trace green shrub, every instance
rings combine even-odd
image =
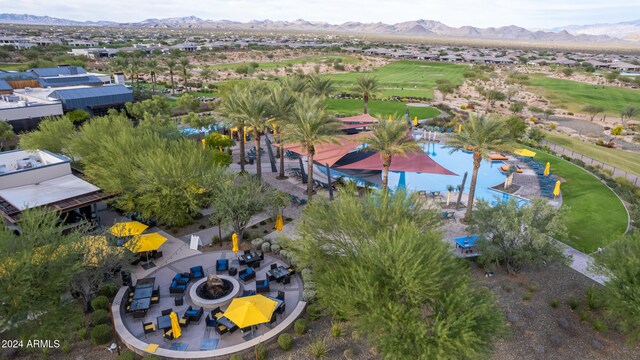
[[[254,349],[254,353],[256,358],[256,360],[266,360],[267,358],[267,351],[266,347],[263,343],[259,343]]]
[[[94,345],[100,345],[105,344],[112,339],[112,332],[111,327],[107,324],[102,324],[93,328],[91,332],[91,340]]]
[[[588,312],[584,311],[578,311],[578,315],[581,322],[584,322],[588,320],[589,316]]]
[[[550,305],[553,309],[556,309],[557,308],[559,304],[558,299],[555,298],[551,300]]]
[[[537,291],[538,287],[538,284],[535,282],[531,282],[529,285],[529,291],[533,293]]]
[[[313,356],[314,358],[319,359],[324,359],[326,356],[329,350],[326,340],[323,338],[319,338],[310,343],[309,348],[309,354]]]
[[[605,326],[605,325],[601,320],[597,319],[592,322],[592,327],[593,325],[594,330],[600,332],[604,330]]]
[[[291,350],[291,349],[293,345],[293,339],[291,335],[287,333],[282,333],[284,334],[279,335],[277,342],[278,342],[278,345],[282,350],[287,351]]]
[[[66,354],[67,354],[71,351],[71,347],[69,343],[70,342],[64,341],[61,346],[61,351]]]
[[[590,310],[597,310],[603,307],[604,303],[602,298],[598,290],[595,286],[592,286],[586,289],[586,301],[587,305]]]
[[[135,360],[136,358],[135,353],[131,352],[132,351],[129,351],[121,353],[121,355],[117,356],[117,360]]]
[[[308,324],[306,320],[304,319],[299,319],[295,321],[294,326],[294,330],[296,334],[301,335],[305,334],[308,330]]]
[[[110,299],[114,298],[118,291],[118,287],[116,285],[112,284],[106,284],[100,289],[99,294],[103,296],[105,296],[109,299]]]
[[[229,360],[243,360],[243,356],[239,354],[234,354],[230,356]]]
[[[621,126],[617,126],[612,129],[611,130],[611,135],[618,136],[616,135],[621,135],[623,131],[623,127]]]
[[[160,357],[159,357],[155,355],[148,355],[143,357],[142,356],[142,360],[160,360]]]
[[[530,292],[528,292],[524,294],[522,298],[524,301],[528,301],[531,300],[533,294]]]
[[[109,306],[109,300],[106,296],[102,295],[101,295],[92,300],[91,303],[93,310],[104,309],[104,310],[108,310]]]
[[[108,324],[110,320],[108,311],[103,309],[97,309],[99,310],[95,310],[91,316],[92,322],[93,325]]]
[[[87,336],[87,329],[85,328],[79,328],[77,332],[78,339],[82,341],[86,340]]]
[[[569,301],[569,305],[571,309],[572,310],[576,310],[579,306],[579,300],[575,298],[571,298]]]
[[[323,310],[320,306],[319,304],[315,303],[307,306],[306,311],[308,318],[310,321],[314,321],[320,317],[323,316]]]
[[[338,322],[333,322],[331,328],[331,333],[334,338],[337,338],[341,336],[343,331],[343,327],[342,323]]]
[[[344,350],[343,355],[345,359],[350,360],[354,358],[354,353],[353,349],[349,348],[348,348]]]

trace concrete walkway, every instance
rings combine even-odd
[[[569,265],[571,268],[579,272],[585,276],[598,283],[602,285],[609,279],[607,277],[596,273],[590,270],[594,260],[590,255],[583,253],[561,242],[560,243],[564,249],[566,255],[571,257],[571,262]]]

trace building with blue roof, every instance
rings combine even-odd
[[[101,115],[106,113],[109,108],[122,108],[126,102],[133,102],[134,98],[133,91],[129,88],[123,85],[111,85],[109,86],[83,87],[76,88],[55,90],[49,94],[49,98],[57,99],[61,101],[65,112],[71,111],[77,109],[81,109],[87,111],[93,115]]]
[[[0,94],[11,94],[13,91],[13,89],[11,85],[4,80],[0,80]]]
[[[69,76],[87,74],[87,71],[83,68],[79,66],[61,66],[54,68],[34,68],[30,70],[39,77]]]
[[[104,82],[97,77],[92,75],[87,76],[70,76],[48,77],[41,77],[37,79],[39,83],[43,87],[56,87],[77,86],[81,85],[100,86]]]

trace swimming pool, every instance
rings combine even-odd
[[[450,154],[450,149],[436,143],[422,144],[423,150],[436,162],[458,175],[445,175],[408,172],[398,172],[390,171],[389,176],[389,186],[392,191],[403,186],[409,191],[439,191],[444,194],[448,193],[447,186],[451,185],[455,188],[461,184],[464,173],[468,172],[464,193],[469,191],[473,169],[473,155],[460,151]],[[502,162],[492,162],[483,160],[479,170],[475,194],[475,198],[495,204],[499,201],[507,201],[511,198],[515,198],[520,203],[525,203],[529,200],[497,191],[489,188],[504,182],[506,176],[499,171]],[[333,173],[331,177],[337,177]],[[452,202],[456,197],[452,196]]]
[[[184,127],[179,130],[182,134],[190,136],[191,135],[203,134],[207,134],[212,131],[217,131],[219,127],[215,125],[211,125],[207,127],[196,128],[188,127]]]

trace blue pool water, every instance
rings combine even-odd
[[[186,135],[207,134],[212,131],[217,131],[219,126],[211,125],[207,127],[196,128],[188,127],[184,127],[180,129],[180,132],[185,135]]]
[[[424,151],[436,162],[457,175],[444,175],[407,172],[389,172],[389,186],[392,191],[403,186],[409,191],[439,191],[446,195],[448,185],[452,185],[455,189],[461,183],[464,173],[468,172],[464,192],[468,193],[470,186],[473,167],[473,155],[460,151],[450,154],[450,150],[442,145],[434,143],[422,145]],[[492,162],[483,160],[479,170],[477,184],[474,197],[496,205],[497,201],[507,201],[513,197],[520,203],[526,203],[528,200],[493,190],[490,187],[503,183],[505,179],[505,175],[499,171],[502,162]],[[452,202],[456,197],[452,196]]]

